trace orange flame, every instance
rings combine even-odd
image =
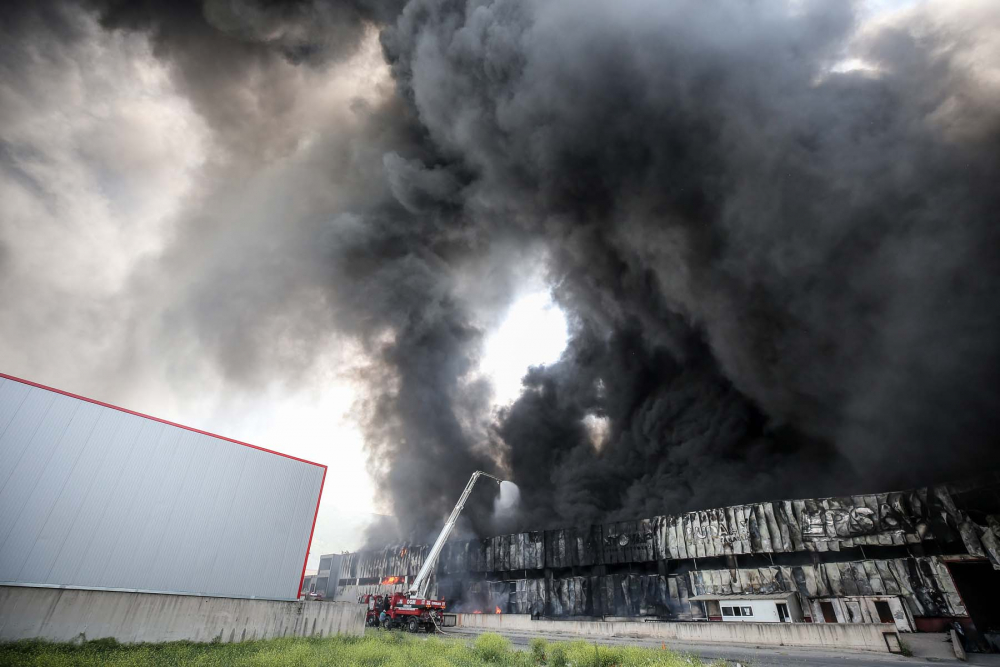
[[[471,613],[476,614],[481,614],[484,613],[480,610],[475,610]]]
[[[496,605],[495,610],[495,614],[502,614],[502,611],[500,607]]]
[[[398,584],[402,582],[403,577],[399,576],[392,576],[381,579],[381,585],[391,585]]]
[[[404,557],[407,555],[408,551],[406,548],[402,548],[399,555],[400,557]]]

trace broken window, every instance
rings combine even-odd
[[[726,606],[722,607],[722,615],[725,616],[732,616],[734,615],[734,611],[732,607],[724,607]]]
[[[894,623],[894,619],[888,602],[884,601],[875,601],[874,604],[878,614],[880,622],[885,623]]]
[[[820,604],[825,623],[837,623],[837,620],[833,605],[830,601],[821,601]]]
[[[733,607],[733,615],[738,617],[742,616],[741,607]]]
[[[776,605],[779,618],[779,622],[789,622],[789,613],[787,604],[783,603],[779,603]]]
[[[747,606],[743,606],[745,607],[742,607],[742,615],[745,616],[753,616],[753,612],[751,607]]]

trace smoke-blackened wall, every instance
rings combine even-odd
[[[247,2],[53,4],[62,23],[93,15],[105,29],[143,33],[211,130],[215,146],[200,194],[184,207],[174,245],[137,279],[132,298],[148,301],[172,285],[151,337],[170,346],[183,330],[231,381],[251,386],[267,375],[301,376],[332,337],[355,346],[364,359],[356,378],[367,389],[358,407],[380,500],[416,540],[428,540],[475,468],[502,471],[522,488],[522,527],[634,517],[768,497],[851,491],[933,482],[994,462],[1000,400],[1000,260],[996,214],[1000,200],[1000,97],[995,2],[928,3],[873,20],[845,2],[539,2],[533,1]],[[571,321],[572,339],[559,363],[529,371],[521,398],[493,415],[489,384],[476,376],[484,335],[502,314],[525,270],[523,256],[541,257],[554,295]],[[392,83],[375,101],[354,100],[312,136],[296,133],[308,90],[332,64],[348,62],[376,30]],[[8,23],[27,35],[54,14],[29,6]],[[487,497],[468,508],[473,529],[510,530],[492,523]],[[259,211],[240,206],[247,178],[261,185]]]

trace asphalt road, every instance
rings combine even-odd
[[[751,667],[902,667],[909,665],[925,665],[932,664],[928,659],[912,658],[890,654],[880,654],[852,651],[831,651],[827,650],[785,647],[761,647],[708,645],[682,642],[667,642],[666,647],[676,652],[698,656],[705,660],[715,660],[722,659]],[[628,638],[617,639],[580,637],[563,634],[525,633],[503,632],[517,647],[527,647],[531,638],[540,636],[552,641],[571,641],[579,639],[610,645],[620,644],[637,645],[657,648],[663,645],[658,641]],[[466,628],[447,628],[448,635],[474,637],[479,631]],[[997,664],[994,662],[982,663],[974,655],[968,664]],[[934,660],[939,664],[962,664],[952,660]]]

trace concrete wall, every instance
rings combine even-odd
[[[361,635],[364,631],[365,607],[356,603],[276,601],[120,592],[0,586],[0,640],[7,641],[34,638],[58,641],[112,637],[124,643],[186,640],[207,642],[217,639],[224,642],[291,636]]]
[[[893,624],[820,624],[798,623],[740,623],[698,622],[682,623],[636,622],[532,621],[530,615],[508,614],[457,614],[457,626],[501,631],[505,630],[605,637],[629,637],[697,642],[712,642],[769,646],[807,646],[885,652],[899,645],[897,630]]]

